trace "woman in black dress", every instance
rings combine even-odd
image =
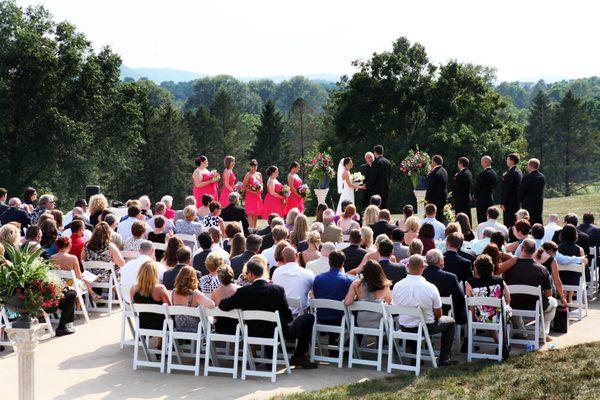
[[[563,285],[560,276],[557,263],[554,257],[558,251],[558,246],[552,240],[547,242],[544,242],[534,255],[534,260],[545,267],[552,276],[553,290],[555,296],[558,296],[561,300],[562,304],[566,304],[566,300],[563,289]]]
[[[171,305],[169,294],[165,286],[159,283],[157,270],[155,266],[155,261],[149,260],[144,263],[140,268],[137,275],[137,282],[132,288],[130,294],[133,303],[138,304],[156,304],[160,305],[164,304]],[[164,317],[158,314],[148,313],[140,313],[139,319],[140,321],[140,328],[145,329],[150,329],[163,330]]]
[[[569,256],[585,256],[584,250],[579,246],[576,243],[578,239],[578,233],[576,227],[570,224],[566,224],[560,232],[560,237],[561,241],[558,250],[562,255]],[[559,273],[562,283],[566,285],[578,285],[581,275],[580,273],[569,271],[563,271]],[[569,291],[567,294],[568,303],[572,301],[573,291]]]

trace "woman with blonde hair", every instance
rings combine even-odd
[[[373,244],[374,242],[373,232],[371,228],[367,226],[363,226],[360,230],[361,230],[361,234],[362,238],[361,243],[361,247],[370,252],[375,251],[376,251],[376,249]]]
[[[137,274],[137,283],[131,288],[130,295],[133,304],[156,304],[160,305],[164,304],[171,305],[169,294],[165,286],[159,283],[157,268],[154,264],[155,260],[148,260],[142,264]],[[139,319],[140,321],[140,328],[145,329],[151,329],[162,330],[163,326],[164,317],[158,314],[140,313]]]
[[[320,258],[321,254],[319,249],[321,242],[321,237],[319,233],[315,231],[311,231],[308,235],[307,241],[308,245],[307,249],[303,251],[298,253],[299,261],[300,266],[305,267],[307,263],[316,259]]]
[[[171,304],[192,307],[196,307],[203,306],[207,308],[214,308],[215,304],[210,298],[205,295],[198,289],[199,283],[196,270],[189,266],[185,266],[179,272],[175,280],[174,287],[171,298]],[[189,332],[197,332],[198,325],[200,322],[200,318],[183,315],[177,315],[174,319],[176,331]]]
[[[289,210],[287,215],[286,218],[284,226],[291,232],[294,230],[294,225],[297,217],[300,213],[300,212],[298,208],[293,208]]]
[[[90,216],[89,219],[91,225],[96,226],[100,221],[100,217],[103,211],[108,208],[108,201],[103,194],[97,194],[90,197],[89,202],[88,211]]]
[[[20,246],[20,235],[19,228],[9,222],[8,224],[4,225],[0,228],[0,243],[5,247],[12,246],[16,248]]]
[[[299,253],[307,249],[308,249],[307,239],[309,231],[309,225],[308,218],[303,214],[298,214],[295,220],[294,224],[293,229],[290,234],[290,240],[292,245],[296,248]]]
[[[217,269],[225,264],[224,260],[220,253],[216,252],[210,252],[205,261],[205,266],[209,274],[205,275],[200,278],[200,288],[201,292],[209,295],[221,284],[217,276]]]
[[[263,277],[265,277],[269,274],[268,261],[264,256],[260,255],[254,255],[249,259],[247,263],[253,261],[251,262],[256,262],[262,265],[264,270]],[[246,265],[243,266],[242,272],[236,281],[237,284],[241,286],[246,286],[251,283],[247,281],[246,274],[247,272]],[[284,241],[279,244],[284,243],[288,246],[290,244]],[[277,258],[277,250],[275,253]]]
[[[406,230],[405,232],[404,241],[405,245],[409,246],[412,242],[412,241],[418,237],[419,232],[421,225],[420,221],[418,217],[413,215],[406,220],[405,225]]]
[[[408,257],[403,260],[400,261],[400,264],[404,265],[407,268],[408,264],[410,256],[417,254],[422,256],[423,254],[424,245],[420,239],[414,239],[408,247],[409,254]]]
[[[367,226],[372,225],[378,222],[380,209],[375,205],[370,205],[365,209],[363,219],[363,226]]]

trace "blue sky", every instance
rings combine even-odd
[[[352,72],[351,61],[355,59],[367,59],[373,52],[387,50],[398,36],[406,36],[425,45],[432,61],[438,63],[453,59],[496,67],[499,80],[512,80],[548,76],[576,78],[600,74],[599,28],[597,18],[600,13],[600,3],[579,1],[470,1],[462,0],[440,1],[314,0],[294,1],[248,0],[244,1],[164,0],[47,0],[29,1],[18,0],[19,5],[44,4],[58,20],[70,20],[98,47],[109,45],[122,56],[125,65],[132,67],[170,68],[212,74],[224,73],[249,77],[303,74],[343,74]]]

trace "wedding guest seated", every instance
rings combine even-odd
[[[350,245],[342,250],[344,254],[345,258],[344,265],[344,270],[347,272],[354,269],[359,266],[368,251],[361,247],[362,237],[361,230],[355,229],[350,232],[349,237],[349,241]]]
[[[270,273],[268,265],[266,259],[261,255],[255,255],[245,264],[241,274],[235,282],[240,286],[247,286],[251,284],[246,275],[246,265],[251,262],[255,262],[259,264],[263,267],[265,277]],[[271,269],[271,274],[269,277],[269,281],[272,277],[272,272],[279,266],[284,264],[282,256],[282,251],[285,247],[290,246],[288,242],[282,242],[277,245],[275,255],[278,264]]]
[[[312,287],[314,279],[314,272],[301,267],[296,261],[297,257],[296,249],[289,246],[283,249],[282,254],[285,264],[279,267],[274,271],[272,279],[273,284],[278,285],[284,288],[286,297],[290,298],[299,299],[301,303],[301,309],[293,308],[291,313],[296,315],[308,307],[308,294]]]
[[[202,204],[198,208],[196,212],[199,220],[202,220],[211,213],[210,208],[210,202],[211,204],[215,200],[212,195],[208,194],[203,194],[201,201]]]
[[[515,222],[519,220],[524,220],[529,222],[530,220],[530,215],[528,211],[524,209],[519,209],[515,214],[516,217]],[[512,243],[517,241],[517,239],[514,235],[514,229],[510,229],[509,231],[508,238],[508,242]]]
[[[115,272],[119,275],[119,268],[125,264],[125,261],[115,244],[110,241],[111,237],[111,232],[107,222],[99,222],[96,226],[90,239],[85,245],[81,260],[84,261],[95,261],[112,262],[115,266]],[[90,272],[98,276],[98,279],[94,282],[105,282],[109,280],[109,271],[91,268]]]
[[[324,231],[321,237],[322,242],[328,242],[339,243],[343,242],[343,233],[341,228],[335,225],[334,220],[335,214],[332,209],[326,209],[323,213],[323,217]]]
[[[89,282],[83,280],[78,257],[75,256],[69,253],[71,249],[71,239],[68,237],[61,237],[56,241],[58,252],[50,257],[50,262],[61,270],[73,271],[79,282],[73,282],[72,285],[80,284],[83,286],[82,289],[86,289],[94,301],[100,300],[100,296],[95,293],[89,283]]]
[[[340,301],[344,300],[355,277],[345,274],[343,267],[345,261],[345,257],[343,252],[335,250],[335,246],[330,243],[325,243],[322,250],[322,253],[328,252],[328,255],[320,258],[327,258],[328,269],[325,271],[316,275],[312,287],[314,298]],[[320,324],[339,326],[344,315],[343,311],[327,309],[317,309],[317,322]],[[333,344],[337,342],[339,338],[339,334],[329,333],[329,344]],[[324,247],[327,246],[327,251]]]
[[[239,223],[231,223],[226,225],[225,230],[225,239],[223,242],[223,249],[229,252],[231,258],[231,250],[232,242],[237,233],[241,233],[244,239],[246,235],[242,233],[242,228]]]
[[[502,253],[495,243],[491,242],[485,248],[481,254],[489,255],[494,265],[493,275],[500,276],[514,265],[518,261],[518,257],[513,256],[507,253]],[[497,232],[498,233],[501,235],[501,233]]]
[[[270,231],[267,235],[262,236],[263,240],[261,248],[261,252],[262,252],[274,246],[275,244],[274,238],[273,235],[273,228],[276,226],[280,226],[284,227],[284,222],[283,218],[277,216],[277,217],[273,218],[270,223]],[[286,231],[287,233],[287,228]]]
[[[31,224],[37,224],[38,221],[41,215],[45,213],[50,213],[55,207],[55,197],[50,194],[45,194],[40,197],[38,205],[30,215],[31,220]]]
[[[462,233],[451,233],[446,239],[446,251],[444,254],[444,271],[452,273],[457,277],[460,282],[464,282],[473,276],[472,269],[472,265],[470,261],[460,256],[457,252],[463,241]]]
[[[402,210],[402,219],[399,219],[396,223],[399,229],[403,230],[401,231],[406,231],[406,222],[412,215],[413,217],[414,211],[412,205],[405,205]]]
[[[495,231],[501,232],[506,237],[508,237],[508,231],[507,227],[497,221],[500,215],[500,210],[496,207],[491,206],[487,210],[487,221],[480,223],[477,227],[476,234],[477,232],[477,239],[483,239],[483,233],[486,228],[491,228]]]
[[[352,215],[352,219],[356,222],[360,224],[360,216],[356,211],[356,207],[352,201],[348,200],[343,200],[341,203],[341,215],[336,215],[334,219],[335,223],[338,224],[338,223],[345,211],[348,205],[353,205],[354,207],[354,214]],[[322,222],[322,211],[321,214],[321,220],[316,222]],[[326,209],[326,205],[322,205],[324,206],[323,211]]]
[[[40,245],[42,248],[44,253],[42,255],[43,258],[47,258],[51,256],[57,252],[56,245],[56,240],[59,235],[54,219],[52,218],[50,214],[44,214],[49,216],[45,219],[42,217],[40,218],[41,222],[37,225],[39,226],[42,234],[42,238],[40,241]]]
[[[178,238],[173,236],[168,239],[167,243],[167,247],[165,251],[161,260],[161,263],[165,265],[166,267],[171,268],[175,267],[177,264],[177,258],[176,253],[179,248],[184,247],[184,244],[182,240]]]
[[[329,256],[331,253],[336,251],[335,244],[328,242],[322,244],[319,258],[315,259],[311,261],[306,264],[306,269],[311,271],[317,276],[322,273],[329,271],[330,266],[329,261]],[[345,262],[345,255],[344,260]]]
[[[272,233],[271,233],[274,244],[270,247],[262,251],[262,255],[265,257],[268,263],[269,267],[273,267],[273,266],[277,265],[274,255],[277,244],[278,244],[286,240],[288,235],[288,230],[282,225],[275,225],[272,229]],[[273,222],[277,221],[275,219]]]
[[[374,237],[378,237],[381,234],[385,234],[391,236],[392,231],[397,227],[390,223],[391,219],[391,215],[388,209],[384,209],[379,211],[378,216],[378,220],[375,224],[369,225],[373,231]]]
[[[553,237],[555,232],[560,230],[561,228],[559,224],[559,218],[557,214],[550,214],[548,218],[548,222],[544,227],[544,233],[543,242],[551,241]]]
[[[411,307],[419,306],[424,313],[429,335],[441,333],[441,345],[438,366],[442,367],[456,363],[451,360],[451,351],[456,324],[453,318],[443,315],[441,299],[439,292],[435,285],[429,282],[422,276],[424,269],[424,262],[422,257],[418,255],[413,255],[409,258],[408,269],[408,276],[393,287],[392,298],[392,304],[397,305]],[[403,330],[416,333],[420,321],[418,317],[406,315],[398,315],[397,321]],[[409,352],[413,352],[417,344],[413,341],[408,341],[407,347]]]
[[[313,232],[318,232],[321,237],[324,231],[324,227],[323,223],[314,221],[310,226],[310,231]]]
[[[63,217],[62,225],[64,226],[64,231],[68,231],[71,227],[71,223],[75,218],[76,216],[80,216],[80,218],[84,223],[86,231],[93,231],[94,225],[87,222],[87,217],[85,213],[84,207],[75,206],[66,216]],[[81,204],[82,201],[87,205],[84,199],[79,199],[76,203]],[[61,211],[59,210],[53,210],[53,214],[56,221],[56,214],[54,214],[54,211]],[[67,233],[68,237],[71,235]],[[69,217],[67,221],[67,216]]]
[[[35,225],[30,225],[27,229],[25,236],[22,241],[21,246],[28,246],[30,253],[32,253],[40,249],[41,249],[40,242],[42,238],[41,231],[39,227]],[[18,235],[18,230],[17,233]]]
[[[290,233],[290,241],[292,245],[296,248],[298,252],[302,252],[308,248],[307,238],[309,231],[309,225],[307,217],[303,214],[299,214],[296,218],[294,225],[294,229]]]
[[[362,237],[361,246],[363,248],[369,252],[373,252],[377,251],[377,247],[374,244],[374,237],[373,232],[371,228],[367,226],[364,226],[360,229]]]
[[[4,188],[0,188],[0,215],[4,212],[9,209],[9,207],[6,203],[7,199],[7,190]]]
[[[308,245],[307,249],[303,251],[298,253],[298,261],[301,267],[306,267],[307,263],[317,259],[321,256],[319,249],[321,242],[320,234],[317,232],[309,232],[307,240]]]
[[[241,287],[234,282],[233,271],[229,265],[224,264],[224,265],[218,268],[217,273],[220,283],[216,290],[212,292],[211,297],[217,308],[222,300],[230,297]],[[225,318],[215,318],[215,332],[222,334],[235,334],[236,328],[238,322],[237,319]]]
[[[57,209],[53,209],[50,213],[55,221],[56,222],[57,228],[60,234],[62,234],[63,230],[63,221],[64,215],[61,210]],[[84,219],[82,216],[81,218],[80,218],[84,223]]]
[[[114,214],[107,214],[102,220],[107,223],[109,227],[111,234],[111,242],[115,244],[121,252],[124,248],[124,242],[123,238],[120,234],[116,232],[118,225],[117,219]]]
[[[293,208],[288,211],[287,217],[286,215],[285,225],[284,225],[289,232],[292,232],[294,228],[294,224],[298,215],[300,214],[300,212],[297,208]]]
[[[220,284],[217,274],[217,269],[225,264],[224,260],[220,254],[216,252],[211,252],[207,257],[205,262],[205,266],[209,274],[201,276],[199,283],[199,287],[201,292],[209,296]]]
[[[211,237],[212,243],[211,247],[211,251],[219,253],[223,258],[225,263],[230,264],[229,257],[229,252],[225,251],[222,245],[222,234],[221,230],[217,227],[209,227],[208,232]]]
[[[24,190],[23,197],[23,204],[28,213],[29,213],[33,212],[35,207],[37,207],[38,203],[38,195],[36,189],[32,187],[28,187]]]
[[[356,270],[348,271],[349,274],[354,275],[359,274],[367,261],[371,260],[376,261],[380,261],[381,257],[379,250],[379,246],[382,241],[390,241],[388,236],[385,234],[380,234],[377,238],[374,244],[375,251],[371,251],[366,254]],[[393,263],[397,262],[395,258],[392,253],[391,260]]]
[[[561,243],[558,246],[558,252],[565,256],[584,257],[586,256],[585,250],[578,244],[579,240],[579,233],[574,224],[566,223],[560,232]],[[560,277],[562,282],[567,285],[578,285],[581,274],[576,272],[568,271],[560,271]],[[573,295],[573,291],[568,291],[567,296],[567,300],[571,303]]]
[[[285,291],[282,287],[269,283],[266,279],[263,266],[257,262],[248,262],[246,266],[247,279],[252,284],[240,288],[231,296],[220,301],[219,308],[225,311],[237,309],[248,310],[278,311],[280,315],[284,337],[288,340],[297,339],[293,355],[290,361],[291,365],[309,369],[317,368],[318,364],[310,362],[306,355],[309,350],[314,320],[313,314],[304,314],[294,319],[288,305]],[[248,321],[249,336],[272,337],[274,327],[272,323],[260,321]]]
[[[229,204],[221,211],[221,218],[226,222],[230,221],[241,222],[244,234],[247,236],[249,235],[248,225],[248,217],[245,208],[240,206],[240,194],[236,192],[231,192],[228,197]]]
[[[161,198],[160,202],[164,204],[165,206],[165,211],[163,215],[164,217],[172,222],[173,222],[176,216],[176,212],[172,209],[173,201],[173,197],[169,195],[165,195]]]
[[[85,242],[83,238],[84,234],[84,225],[83,221],[79,220],[74,220],[71,224],[72,230],[71,228],[72,233],[70,237],[71,241],[71,245],[70,254],[74,255],[80,262],[82,255],[82,251],[85,245]]]
[[[133,235],[131,230],[132,226],[135,222],[142,223],[144,227],[145,232],[150,232],[150,228],[145,222],[145,217],[142,213],[140,207],[134,204],[128,207],[127,212],[127,216],[125,220],[120,221],[118,226],[117,231],[123,238],[125,240]]]
[[[59,301],[57,308],[61,311],[59,321],[57,327],[54,332],[55,336],[59,337],[75,333],[75,330],[71,327],[74,320],[77,298],[76,291],[63,286],[62,294],[63,295]]]
[[[184,208],[183,213],[184,219],[177,221],[174,231],[175,234],[183,234],[198,235],[204,231],[204,226],[200,223],[195,221],[196,217],[196,207],[189,205]]]
[[[19,229],[14,225],[9,223],[0,227],[0,243],[3,247],[5,249],[9,247],[20,248],[20,236]],[[8,260],[10,259],[7,253],[5,255]]]
[[[423,243],[424,249],[425,254],[430,250],[436,247],[435,242],[435,237],[436,235],[434,226],[427,222],[422,224],[419,230],[419,234],[418,239]]]
[[[196,252],[193,258],[192,266],[203,275],[209,274],[205,267],[205,262],[206,258],[211,251],[212,244],[213,244],[211,236],[208,232],[203,232],[198,235],[197,240],[201,250]]]
[[[555,258],[558,252],[558,247],[553,241],[544,242],[540,247],[538,247],[533,257],[534,261],[545,267],[548,271],[552,278],[553,297],[561,299],[561,304],[566,304],[568,303],[558,269],[558,264]]]
[[[467,214],[463,213],[458,213],[455,218],[456,223],[460,224],[461,231],[464,237],[464,240],[470,242],[475,239],[475,235],[471,228],[471,223]]]
[[[171,300],[169,294],[165,285],[159,283],[157,270],[154,261],[150,260],[142,264],[138,272],[136,282],[130,291],[130,297],[133,304],[155,304],[160,305],[164,304],[171,305]],[[139,326],[143,329],[163,330],[164,316],[152,313],[140,313],[139,318]],[[157,347],[160,347],[160,339]]]
[[[138,200],[141,210],[143,216],[145,217],[146,221],[150,219],[153,216],[151,208],[151,203],[150,198],[146,195],[141,195]]]
[[[455,320],[456,324],[463,325],[466,323],[466,315],[464,293],[462,287],[456,275],[445,270],[445,261],[444,256],[440,250],[436,249],[432,249],[426,253],[426,267],[423,272],[422,275],[427,281],[435,285],[439,292],[440,296],[445,297],[452,296],[452,303],[453,317]],[[448,313],[451,308],[448,304],[442,307],[444,315],[448,315]]]
[[[132,224],[131,228],[131,232],[132,236],[127,237],[124,242],[124,251],[139,251],[141,243],[145,240],[144,237],[146,233],[146,226],[145,222],[137,221]]]
[[[194,196],[193,195],[191,196],[187,196],[184,201],[184,209],[180,210],[177,210],[175,213],[174,222],[176,226],[180,220],[184,220],[185,219],[184,214],[185,207],[190,206],[194,206],[194,210],[196,207],[196,201]],[[199,219],[195,217],[196,222]],[[210,200],[207,204],[207,206],[210,202]],[[206,195],[209,196],[211,195]]]
[[[474,241],[471,244],[471,250],[476,256],[482,254],[484,248],[490,243],[492,235],[496,232],[493,227],[488,227],[483,230],[482,238]],[[516,250],[516,245],[515,248]]]
[[[528,220],[522,219],[518,219],[515,223],[511,230],[516,241],[513,242],[506,245],[506,250],[509,252],[515,253],[522,242],[525,238],[529,237],[530,232],[531,228],[531,225]]]
[[[220,217],[221,211],[221,207],[219,201],[214,201],[209,204],[209,208],[210,212],[209,215],[205,216],[202,222],[205,228],[216,227],[220,228],[223,233],[225,228],[223,219]]]
[[[583,223],[577,226],[578,231],[585,233],[589,236],[590,246],[600,246],[600,226],[594,225],[594,215],[588,212],[583,214]]]
[[[88,201],[89,201],[89,205],[88,209],[89,215],[89,223],[95,227],[102,219],[100,218],[102,214],[108,207],[108,201],[104,195],[100,194],[97,194],[90,197]]]
[[[590,239],[588,234],[576,228],[577,234],[576,244],[583,249],[586,256],[589,256],[590,252]],[[570,224],[577,228],[578,225],[578,216],[573,213],[568,213],[564,218],[564,225]],[[555,232],[552,240],[560,246],[563,239],[561,234],[563,230],[559,230]],[[589,275],[585,277],[589,282]]]
[[[462,229],[459,223],[455,222],[450,222],[446,225],[445,234],[445,238],[449,235],[453,233],[462,233]],[[436,247],[443,252],[445,252],[445,240],[443,241],[438,242]]]
[[[148,233],[147,238],[150,242],[157,243],[165,244],[167,239],[167,234],[165,231],[165,225],[168,220],[162,215],[158,214],[152,218],[153,222],[153,231]],[[156,259],[161,260],[163,256],[164,252],[163,250],[156,250]]]
[[[361,301],[377,303],[385,303],[389,304],[391,300],[391,294],[390,289],[391,283],[387,278],[383,270],[378,262],[370,260],[365,265],[362,271],[362,277],[352,282],[344,300],[344,305],[349,306],[356,301]],[[359,311],[356,316],[356,323],[358,327],[378,328],[381,320],[381,314],[368,311]]]
[[[407,219],[405,225],[406,231],[405,229],[404,241],[405,245],[410,246],[413,240],[418,239],[419,231],[421,226],[420,219],[416,216],[413,215]]]
[[[425,218],[420,220],[421,228],[425,224],[431,224],[434,229],[434,240],[440,240],[444,239],[445,225],[436,219],[437,209],[436,205],[430,203],[425,206]]]
[[[407,274],[405,266],[394,262],[390,258],[394,258],[393,254],[394,246],[391,240],[387,239],[381,240],[378,245],[379,263],[388,279],[392,282],[392,286],[399,281],[405,278]]]
[[[24,210],[20,199],[15,197],[14,197],[9,200],[9,209],[8,209],[0,215],[0,224],[5,225],[12,222],[18,224],[18,228],[25,230],[31,224],[31,220],[28,212]]]
[[[408,251],[408,246],[403,244],[404,238],[404,232],[401,228],[397,228],[392,231],[391,238],[394,248],[393,253],[397,261],[403,260],[409,256]]]
[[[166,214],[167,206],[162,201],[155,204],[155,209],[153,217],[148,220],[147,223],[150,229],[155,229],[155,222],[159,217],[163,219],[163,227],[165,232],[172,232],[174,229],[174,224],[171,219],[167,218]]]
[[[548,336],[551,322],[554,318],[557,306],[557,300],[553,297],[550,276],[547,269],[533,260],[533,256],[535,252],[535,242],[532,238],[527,238],[522,241],[521,255],[515,265],[509,270],[504,273],[504,280],[507,285],[516,285],[541,286],[542,292],[542,305],[543,315],[546,331],[540,333]],[[511,306],[513,309],[526,310],[533,310],[538,299],[537,296],[521,295],[515,294],[511,296]],[[512,317],[511,321],[515,329],[524,329],[522,317]]]
[[[341,228],[344,236],[349,235],[350,231],[354,229],[360,228],[360,224],[357,222],[356,218],[358,215],[356,211],[356,207],[351,202],[344,208],[343,214],[337,217],[336,225]]]
[[[376,194],[377,195],[372,195],[370,198],[370,205],[373,205],[379,208],[380,206],[381,208],[382,200],[381,196]]]
[[[121,269],[121,289],[123,297],[123,300],[130,304],[131,300],[129,295],[130,290],[136,282],[138,272],[142,265],[148,261],[154,262],[159,282],[163,282],[164,274],[167,270],[163,264],[156,262],[154,245],[151,241],[144,240],[141,244],[139,249],[140,255],[134,259],[127,262]]]
[[[410,256],[415,255],[423,256],[423,243],[418,239],[414,239],[409,246],[409,257],[404,259],[400,261],[400,264],[408,268],[408,264],[410,257]]]
[[[230,251],[229,256],[230,260],[235,257],[242,254],[246,249],[246,239],[240,228],[240,232],[236,233],[232,240],[230,242]]]
[[[215,304],[212,299],[199,290],[199,283],[196,271],[191,267],[185,265],[179,272],[175,280],[174,289],[171,295],[171,303],[174,305],[186,306],[195,308],[201,306],[208,308],[214,308]],[[200,318],[186,315],[176,315],[174,318],[175,330],[181,332],[197,332],[198,326],[200,322]]]
[[[231,266],[234,272],[234,277],[236,278],[240,275],[242,270],[245,263],[249,261],[251,257],[259,253],[262,242],[262,239],[259,235],[252,234],[247,237],[246,242],[246,248],[245,252],[235,257],[230,260]]]
[[[369,226],[375,224],[379,219],[379,214],[380,210],[378,206],[371,204],[364,210],[363,221],[363,226]]]
[[[173,290],[176,278],[180,270],[186,266],[190,266],[191,262],[191,250],[188,246],[183,246],[177,250],[176,254],[177,260],[177,264],[171,269],[164,272],[162,281],[165,286],[168,290]],[[196,270],[198,281],[201,277],[201,273]]]
[[[257,231],[256,234],[263,236],[263,240],[265,235],[267,235],[271,233],[271,227],[272,221],[276,218],[280,218],[278,214],[276,213],[270,213],[268,217],[267,222],[267,226]]]
[[[512,300],[507,286],[503,281],[502,277],[493,275],[494,265],[490,256],[483,254],[477,257],[474,264],[475,274],[465,284],[465,289],[467,297],[484,297],[503,298],[508,306]],[[483,306],[470,307],[472,313],[474,322],[485,323],[497,323],[502,310],[493,307]],[[489,330],[488,332],[495,342],[498,343],[498,338],[497,331]]]

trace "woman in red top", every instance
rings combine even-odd
[[[261,216],[263,211],[262,197],[263,181],[261,173],[257,171],[258,167],[257,161],[253,159],[249,164],[249,170],[245,176],[243,183],[245,191],[245,206],[248,217],[249,226],[253,228],[255,227],[259,216]]]
[[[83,238],[84,234],[85,226],[82,220],[73,220],[70,225],[70,228],[72,233],[70,238],[71,240],[71,247],[68,254],[75,255],[78,259],[81,266],[81,256],[82,250],[85,246],[85,242]]]
[[[223,209],[230,203],[228,199],[229,195],[233,190],[236,180],[236,178],[233,172],[233,169],[235,165],[235,158],[232,156],[227,156],[224,160],[225,168],[222,175],[222,179],[223,185],[221,189],[219,201]]]
[[[300,164],[295,161],[290,164],[290,172],[287,178],[287,183],[290,188],[291,194],[287,201],[285,209],[285,215],[293,208],[297,208],[302,214],[304,210],[304,197],[301,196],[298,190],[303,183],[301,179],[298,175],[298,173],[300,170]]]
[[[214,199],[218,199],[218,195],[217,191],[218,187],[218,181],[208,169],[208,161],[206,156],[200,156],[195,159],[195,163],[197,167],[192,175],[194,183],[193,193],[196,200],[196,204],[202,204],[202,196],[205,194],[210,194]]]
[[[266,221],[272,213],[277,213],[280,217],[284,217],[284,212],[286,197],[281,194],[280,193],[283,186],[278,180],[279,172],[277,166],[270,166],[266,172],[268,177],[267,184],[267,192],[263,204],[263,219]]]

